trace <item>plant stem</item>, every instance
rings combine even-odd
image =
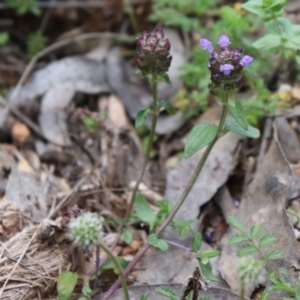
[[[164,222],[158,229],[156,233],[158,234],[162,232],[164,230],[174,217],[190,192],[202,169],[207,159],[207,158],[216,142],[221,135],[222,133],[226,118],[228,110],[228,109],[227,105],[224,105],[223,108],[221,119],[219,123],[217,134],[216,136],[210,143],[207,147],[198,164],[195,170],[184,191],[180,198],[167,218]]]
[[[123,1],[125,8],[126,11],[129,17],[130,21],[131,24],[133,28],[135,33],[139,33],[140,32],[138,24],[134,14],[133,9],[131,3],[127,0],[123,0]]]
[[[245,289],[245,285],[246,284],[242,283],[240,296],[240,300],[244,300]]]
[[[164,222],[158,229],[155,234],[160,234],[169,224],[176,214],[188,195],[200,173],[206,161],[208,156],[212,149],[218,139],[222,134],[228,110],[228,106],[224,104],[221,117],[218,127],[217,135],[210,143],[207,147],[196,168],[184,191],[172,211],[168,217]],[[149,249],[150,245],[147,243],[140,249],[134,258],[123,272],[126,276],[132,269],[145,252]],[[102,300],[108,300],[109,298],[117,288],[120,282],[116,281],[111,287],[105,295]]]
[[[97,282],[98,277],[97,274],[98,276],[98,271],[100,263],[100,248],[98,245],[96,248],[96,260],[95,267],[96,265],[95,270],[96,270],[95,279],[94,285],[93,287],[95,291],[97,288],[98,280]]]
[[[147,145],[146,154],[141,174],[138,181],[135,186],[134,190],[133,190],[129,205],[124,220],[124,224],[126,224],[127,223],[132,210],[136,194],[145,172],[149,161],[152,149],[154,137],[155,135],[155,130],[157,122],[159,107],[158,103],[157,86],[157,76],[156,74],[152,74],[152,78],[151,83],[152,81],[153,96],[152,117],[148,143]]]
[[[120,265],[114,256],[111,252],[109,248],[107,248],[104,244],[100,244],[99,246],[110,258],[113,262],[115,266],[118,270],[120,279],[122,286],[124,294],[125,300],[130,300],[129,296],[128,289],[126,281],[124,274]],[[96,279],[97,281],[97,277],[96,275]]]
[[[140,176],[132,192],[132,193],[127,211],[124,219],[122,228],[119,229],[119,233],[116,238],[111,248],[113,250],[117,244],[122,234],[122,230],[123,226],[127,223],[131,213],[134,203],[135,197],[147,167],[150,157],[152,149],[155,132],[159,110],[158,98],[157,83],[157,75],[152,73],[151,78],[153,99],[152,110],[152,116],[151,125],[148,143],[147,146],[145,158]],[[107,257],[106,257],[101,260],[100,266],[106,261]]]

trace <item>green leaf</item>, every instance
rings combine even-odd
[[[89,286],[84,285],[82,288],[82,292],[85,296],[89,296],[89,294],[91,294],[93,292]]]
[[[157,235],[155,234],[150,234],[147,239],[147,242],[151,245],[159,249],[164,252],[166,252],[169,248],[168,244],[162,239],[159,239]]]
[[[260,298],[260,300],[268,300],[269,298],[269,291],[267,290],[265,290],[262,294]]]
[[[248,125],[246,117],[243,106],[242,106],[241,102],[236,100],[234,103],[234,105],[228,104],[228,106],[234,118],[243,128],[243,129],[248,130]]]
[[[148,300],[149,295],[141,295],[140,300]]]
[[[203,257],[202,259],[201,257],[201,262],[203,265],[207,265],[209,262],[209,258],[205,257]]]
[[[255,48],[259,50],[263,49],[266,50],[274,48],[281,46],[282,42],[281,38],[272,34],[268,34],[256,40],[252,45]]]
[[[196,221],[192,220],[187,220],[182,218],[178,218],[180,219],[172,220],[172,229],[179,234],[180,237],[183,237],[185,234],[190,232],[190,226]]]
[[[201,258],[196,259],[198,260],[200,267],[204,276],[207,280],[218,282],[219,280],[213,275],[212,271],[212,267],[209,261],[207,264],[203,264],[201,260]]]
[[[264,18],[265,13],[264,11],[263,0],[252,0],[250,1],[245,2],[247,3],[242,4],[242,7],[246,10],[253,13],[258,15],[262,18]]]
[[[202,243],[202,236],[200,232],[193,230],[191,230],[192,238],[193,236],[192,241],[192,248],[194,252],[198,252],[200,250]]]
[[[278,269],[279,273],[283,275],[284,275],[288,274],[288,270],[286,268],[282,268],[282,267]]]
[[[141,110],[137,113],[137,115],[135,121],[135,127],[137,128],[145,124],[146,118],[149,112],[151,111],[150,108],[145,108]]]
[[[186,147],[185,145],[184,153],[184,157],[187,158],[191,156],[196,152],[213,141],[217,134],[218,129],[216,125],[207,123],[204,123],[197,125],[193,128],[188,137]]]
[[[115,274],[119,274],[117,273],[119,272],[115,265],[113,261],[109,258],[101,267],[99,271],[97,272],[100,274],[105,271],[109,270],[113,270]],[[127,267],[128,263],[124,258],[117,256],[115,256],[115,258],[118,262],[119,264],[123,269]]]
[[[241,231],[241,232],[246,234],[247,232],[246,233],[246,228],[243,222],[242,221],[242,220],[235,216],[230,216],[227,218],[227,222],[232,226]]]
[[[7,32],[0,32],[0,45],[4,45],[8,42],[9,38],[9,36]]]
[[[200,257],[203,258],[212,258],[218,256],[220,253],[220,251],[216,250],[204,250],[206,251],[202,251],[200,254]]]
[[[169,74],[164,73],[166,74],[158,75],[157,77],[157,81],[165,82],[168,86],[172,87],[172,84],[168,75]]]
[[[264,235],[260,238],[259,243],[259,247],[262,247],[260,248],[267,246],[272,243],[276,241],[277,241],[277,239],[275,235],[268,233]]]
[[[296,212],[296,211],[290,208],[289,207],[286,211],[291,214],[297,218],[297,222],[300,222],[300,217]]]
[[[163,100],[161,101],[160,102],[160,106],[164,108],[165,108],[168,113],[173,115],[176,114],[176,108],[169,102]]]
[[[264,227],[264,225],[262,224],[257,224],[259,225],[254,224],[254,226],[253,224],[250,230],[250,235],[252,239],[254,239],[258,237],[261,233]]]
[[[293,24],[287,19],[282,17],[278,17],[278,18],[270,20],[269,21],[265,23],[266,29],[267,27],[268,32],[276,36],[278,36],[284,38],[292,38],[294,35],[294,31]]]
[[[258,251],[254,245],[246,244],[248,245],[244,245],[240,247],[237,251],[237,256],[240,257],[248,255],[254,253]]]
[[[287,1],[288,0],[272,0],[270,5],[268,7],[270,10],[271,8],[273,12],[278,12],[283,8]]]
[[[166,287],[159,287],[155,288],[156,289],[154,290],[158,293],[167,297],[171,300],[179,300],[179,299],[175,292],[174,292],[170,289]]]
[[[150,230],[152,230],[153,229],[156,221],[156,216],[152,209],[151,209],[149,204],[145,197],[139,192],[136,193],[135,202],[135,207],[138,218],[142,221],[150,225]]]
[[[47,43],[48,39],[47,37],[43,35],[42,31],[38,30],[38,31],[29,35],[27,42],[27,53],[29,57],[30,58],[34,57],[34,56],[45,48]]]
[[[59,300],[67,300],[71,299],[71,295],[75,286],[76,286],[77,281],[78,277],[78,275],[79,274],[68,271],[63,271],[58,277],[57,282],[57,286],[58,296]]]
[[[81,297],[77,300],[90,300],[86,297]]]
[[[89,117],[85,117],[83,120],[84,125],[85,125],[88,132],[93,133],[97,130],[98,126],[98,125],[97,121],[92,118]]]
[[[283,255],[280,251],[276,250],[272,250],[267,253],[267,257],[269,260],[273,260],[280,259],[284,256]]]
[[[199,300],[210,300],[212,299],[208,296],[204,296],[204,297],[199,298]]]
[[[155,202],[156,205],[160,207],[160,209],[158,213],[158,214],[162,216],[163,215],[169,215],[172,210],[174,206],[174,205],[170,200],[166,200],[162,201],[159,200]]]
[[[295,290],[295,294],[296,300],[300,300],[300,286],[298,286]]]
[[[225,123],[227,130],[231,131],[244,136],[252,138],[258,138],[260,135],[260,131],[257,129],[251,126],[248,126],[248,130],[245,130],[235,119],[231,117],[227,117]]]
[[[236,234],[231,236],[230,236],[228,240],[228,244],[230,245],[239,243],[244,241],[248,241],[249,239],[247,235],[243,234]]]
[[[132,231],[126,228],[124,228],[123,231],[123,237],[125,241],[128,245],[132,243],[131,242],[133,241],[133,235]]]

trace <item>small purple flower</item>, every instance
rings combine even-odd
[[[214,74],[213,76],[215,80],[218,80],[220,76],[219,74]]]
[[[220,71],[224,73],[224,75],[229,75],[234,68],[231,64],[225,64],[220,67]]]
[[[243,67],[246,66],[251,66],[253,59],[251,56],[247,55],[246,55],[240,60],[239,64],[243,66]]]
[[[208,52],[212,53],[213,49],[212,44],[209,40],[202,38],[201,38],[199,42],[203,50],[207,50]]]
[[[223,48],[228,47],[231,42],[230,43],[229,37],[225,35],[221,35],[219,38],[219,42],[218,44]]]

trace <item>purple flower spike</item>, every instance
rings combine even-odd
[[[201,38],[199,42],[203,50],[207,50],[208,52],[212,53],[213,49],[212,44],[209,40],[202,38]]]
[[[240,60],[239,64],[243,66],[243,67],[246,66],[251,66],[253,59],[251,56],[247,55],[246,55]]]
[[[217,97],[221,102],[224,100],[222,94],[221,89],[226,93],[236,93],[241,87],[243,83],[244,76],[243,75],[243,68],[246,66],[251,66],[253,59],[251,56],[241,54],[245,51],[240,47],[233,49],[232,50],[230,46],[231,42],[228,36],[224,34],[219,36],[218,42],[218,46],[214,50],[212,43],[208,40],[202,37],[199,42],[202,49],[210,52],[210,57],[208,60],[208,68],[211,74],[211,83],[209,86],[212,95]]]
[[[221,35],[219,38],[219,42],[218,44],[223,48],[228,47],[231,42],[230,43],[229,37],[225,35]]]
[[[220,71],[224,73],[224,75],[229,75],[234,68],[231,64],[225,64],[220,67]]]

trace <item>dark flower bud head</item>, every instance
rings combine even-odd
[[[144,75],[153,74],[157,74],[157,75],[166,73],[169,69],[172,57],[171,57],[169,52],[171,47],[169,39],[164,39],[164,33],[162,29],[156,29],[153,34],[146,31],[142,32],[142,36],[136,39],[137,53],[134,58],[137,65]]]
[[[230,49],[230,40],[228,36],[223,34],[219,38],[218,43],[220,47],[218,49],[214,49],[211,42],[205,38],[201,38],[199,42],[202,49],[208,51],[210,55],[208,67],[211,73],[211,78],[212,82],[210,85],[210,89],[212,93],[216,96],[221,96],[218,98],[223,98],[224,93],[236,93],[242,85],[243,81],[243,68],[246,67],[251,66],[253,59],[250,55],[242,55],[243,49],[239,47],[234,50]]]

